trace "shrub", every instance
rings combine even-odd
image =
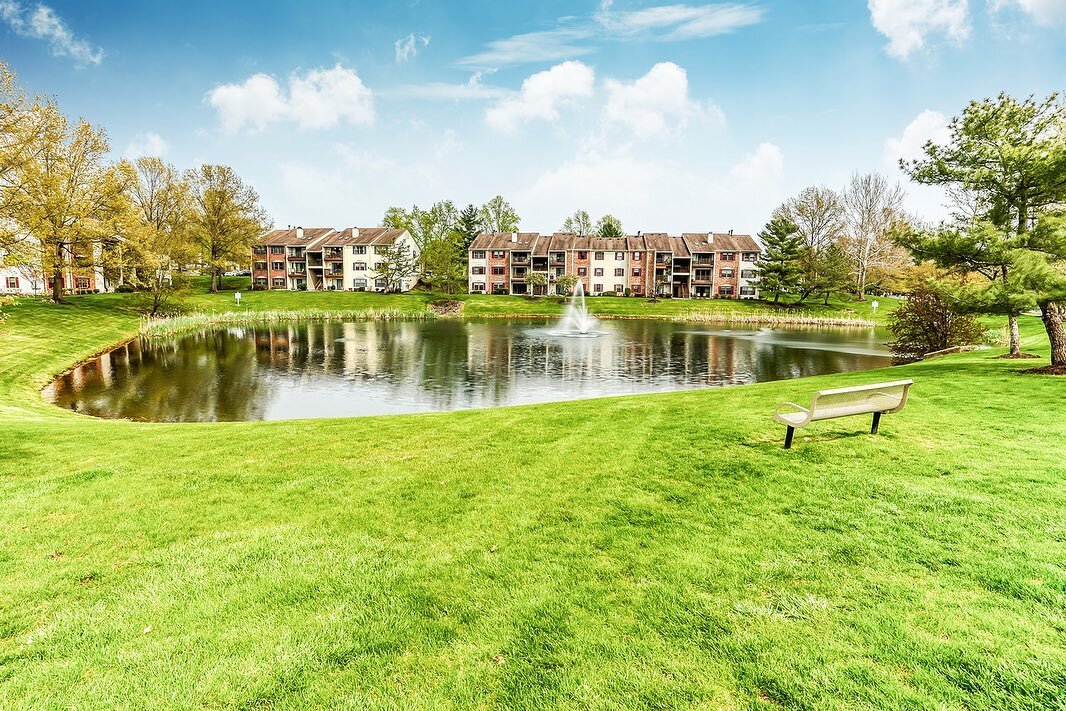
[[[889,344],[896,362],[911,362],[922,359],[926,354],[953,347],[978,343],[984,338],[984,330],[976,316],[956,312],[949,301],[939,291],[924,285],[915,289],[901,306],[889,316],[889,328],[897,339]]]
[[[129,283],[125,283],[117,286],[115,289],[115,293],[133,293],[137,291],[136,287]]]

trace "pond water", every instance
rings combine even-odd
[[[220,329],[177,337],[134,340],[61,376],[43,394],[56,405],[89,415],[147,421],[234,421],[356,416],[450,410],[733,385],[879,367],[890,364],[885,334],[869,329],[730,328],[650,320],[619,320],[604,323],[605,335],[597,338],[556,337],[549,322],[494,320],[441,320],[420,322],[303,323]]]

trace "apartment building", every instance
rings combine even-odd
[[[757,298],[760,246],[751,236],[728,233],[685,233],[678,237],[659,232],[616,238],[601,238],[562,233],[543,235],[534,232],[482,233],[471,244],[469,255],[468,290],[473,293],[518,294],[542,293],[555,294],[557,278],[565,274],[576,276],[590,295],[609,293],[643,296],[657,295],[678,298]],[[545,276],[545,286],[530,287],[528,275],[539,272]]]
[[[255,288],[291,290],[334,291],[346,290],[385,291],[391,286],[377,269],[386,249],[401,244],[407,244],[413,259],[417,259],[420,250],[407,230],[383,228],[311,228],[295,227],[266,233],[252,248],[252,280]],[[409,291],[418,280],[414,275],[402,279],[397,287],[402,291]]]
[[[61,277],[61,289],[64,294],[79,294],[114,291],[114,286],[105,275],[102,265],[102,248],[98,245],[93,245],[91,256],[82,254],[65,254]],[[39,256],[28,264],[3,266],[4,254],[0,252],[0,294],[28,296],[47,294],[51,293],[53,276],[44,274]]]

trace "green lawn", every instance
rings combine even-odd
[[[1041,362],[999,361],[987,350],[900,368],[724,389],[441,414],[345,420],[173,425],[94,420],[46,406],[35,392],[53,372],[136,331],[138,318],[111,295],[73,298],[67,307],[22,301],[0,331],[0,708],[78,707],[622,708],[1062,708],[1066,689],[1066,381],[1014,372]],[[916,381],[908,408],[883,420],[880,436],[868,436],[865,417],[815,424],[786,452],[770,415],[778,400],[805,400],[816,388],[906,376]],[[1046,357],[1047,345],[1037,320],[1023,319],[1027,347]],[[347,294],[283,294],[294,306]],[[258,293],[246,296],[249,307],[282,307]],[[195,297],[209,309],[233,297]]]

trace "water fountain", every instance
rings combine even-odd
[[[605,331],[597,330],[600,323],[598,319],[588,313],[585,298],[583,283],[578,279],[571,299],[565,309],[563,317],[551,332],[554,335],[573,337],[596,337],[605,335]]]

